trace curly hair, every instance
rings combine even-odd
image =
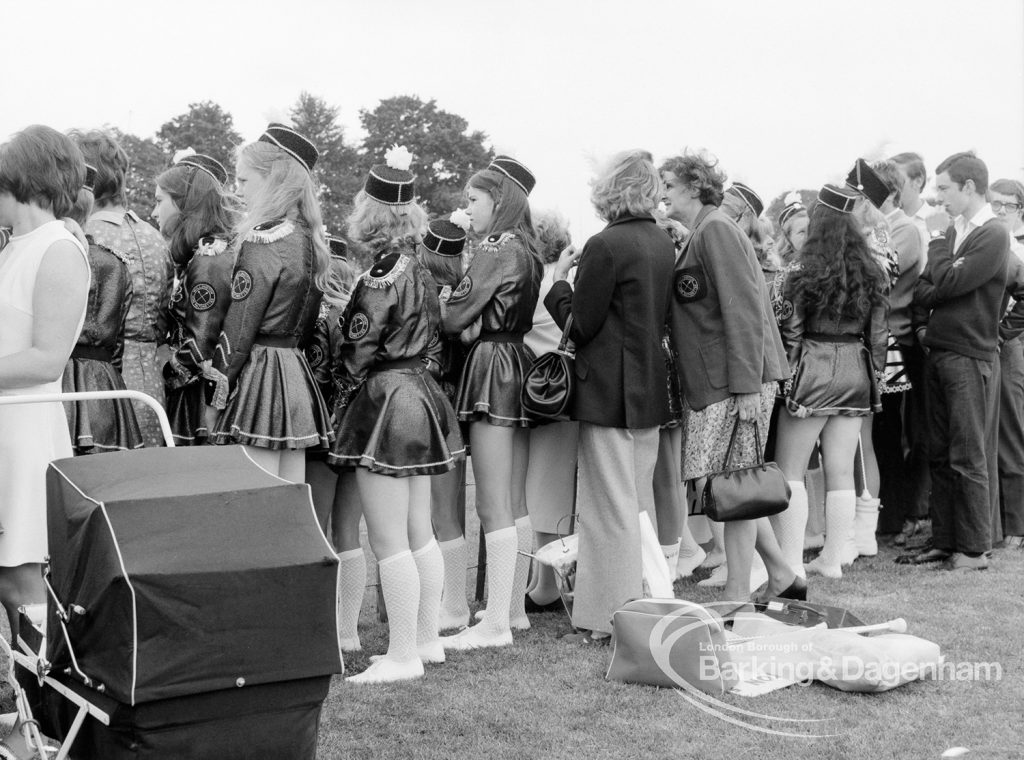
[[[682,155],[670,158],[664,161],[659,169],[661,173],[670,172],[686,185],[699,190],[699,200],[706,205],[720,206],[724,197],[724,186],[728,176],[718,168],[719,161],[705,152],[694,152],[687,150]]]
[[[544,211],[537,214],[534,221],[534,227],[537,237],[539,250],[545,264],[551,264],[557,261],[562,251],[571,244],[571,238],[566,221],[561,215],[553,211]]]
[[[129,158],[127,153],[110,132],[99,130],[71,130],[68,135],[76,142],[83,154],[86,162],[97,169],[94,187],[94,203],[97,208],[112,206],[123,206],[127,203],[126,186],[126,179],[129,166]]]
[[[661,194],[660,180],[653,164],[653,158],[649,152],[642,150],[631,150],[618,153],[603,167],[591,183],[592,188],[591,201],[600,217],[610,222],[627,215],[638,216],[648,215],[657,207]]]
[[[353,201],[353,209],[346,221],[349,239],[362,247],[374,257],[384,252],[415,246],[419,241],[427,221],[426,212],[415,202],[399,205],[388,205],[375,199],[363,190],[359,190]]]
[[[811,211],[807,240],[800,253],[801,265],[791,275],[792,288],[799,293],[806,310],[846,319],[865,320],[872,308],[886,299],[887,278],[851,214],[839,212],[819,202]]]

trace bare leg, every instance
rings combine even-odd
[[[310,485],[313,503],[317,518],[322,530],[327,534],[339,476],[327,466],[326,462],[314,460],[307,463],[305,482]]]
[[[28,563],[13,567],[0,567],[0,600],[6,611],[12,636],[12,644],[19,633],[18,607],[22,605],[42,603],[46,602],[46,592],[42,577],[42,565],[38,563]]]
[[[280,452],[278,476],[293,483],[301,483],[305,481],[305,477],[306,459],[304,450],[282,450]]]
[[[728,574],[722,597],[730,601],[746,601],[750,599],[751,562],[753,558],[757,530],[755,521],[747,520],[741,520],[717,524],[724,525],[724,542],[728,568]]]

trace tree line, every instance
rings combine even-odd
[[[331,233],[344,234],[345,219],[370,167],[384,161],[384,153],[394,145],[404,145],[414,156],[412,169],[417,176],[419,202],[432,217],[449,213],[459,205],[465,183],[474,172],[487,166],[494,153],[485,143],[487,136],[483,131],[470,131],[467,119],[439,108],[433,99],[425,101],[411,94],[381,100],[373,110],[361,109],[358,116],[366,135],[357,145],[348,141],[338,118],[340,107],[330,105],[322,98],[303,91],[289,111],[292,127],[312,140],[321,153],[315,172],[320,185],[320,201],[325,224]],[[130,166],[127,182],[129,206],[147,219],[152,208],[154,177],[170,166],[174,152],[190,147],[219,160],[233,175],[235,151],[243,137],[235,130],[232,115],[213,101],[190,103],[187,112],[168,120],[152,137],[141,137],[111,128],[129,156]]]

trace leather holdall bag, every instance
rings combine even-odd
[[[545,353],[536,359],[524,375],[521,393],[521,402],[528,416],[541,423],[568,420],[576,385],[574,362],[575,358],[575,348],[569,337],[573,319],[570,313],[557,350]]]
[[[787,508],[791,491],[783,473],[776,463],[763,461],[758,422],[753,421],[758,462],[753,465],[730,469],[729,464],[740,421],[737,415],[722,471],[708,475],[701,499],[703,512],[709,519],[719,522],[754,519],[780,513]]]

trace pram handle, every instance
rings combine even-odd
[[[116,399],[128,399],[144,403],[152,409],[157,416],[167,447],[174,447],[173,436],[165,410],[157,400],[147,394],[133,390],[114,390],[110,391],[87,391],[33,394],[17,395],[0,395],[0,405],[12,405],[17,404]]]

